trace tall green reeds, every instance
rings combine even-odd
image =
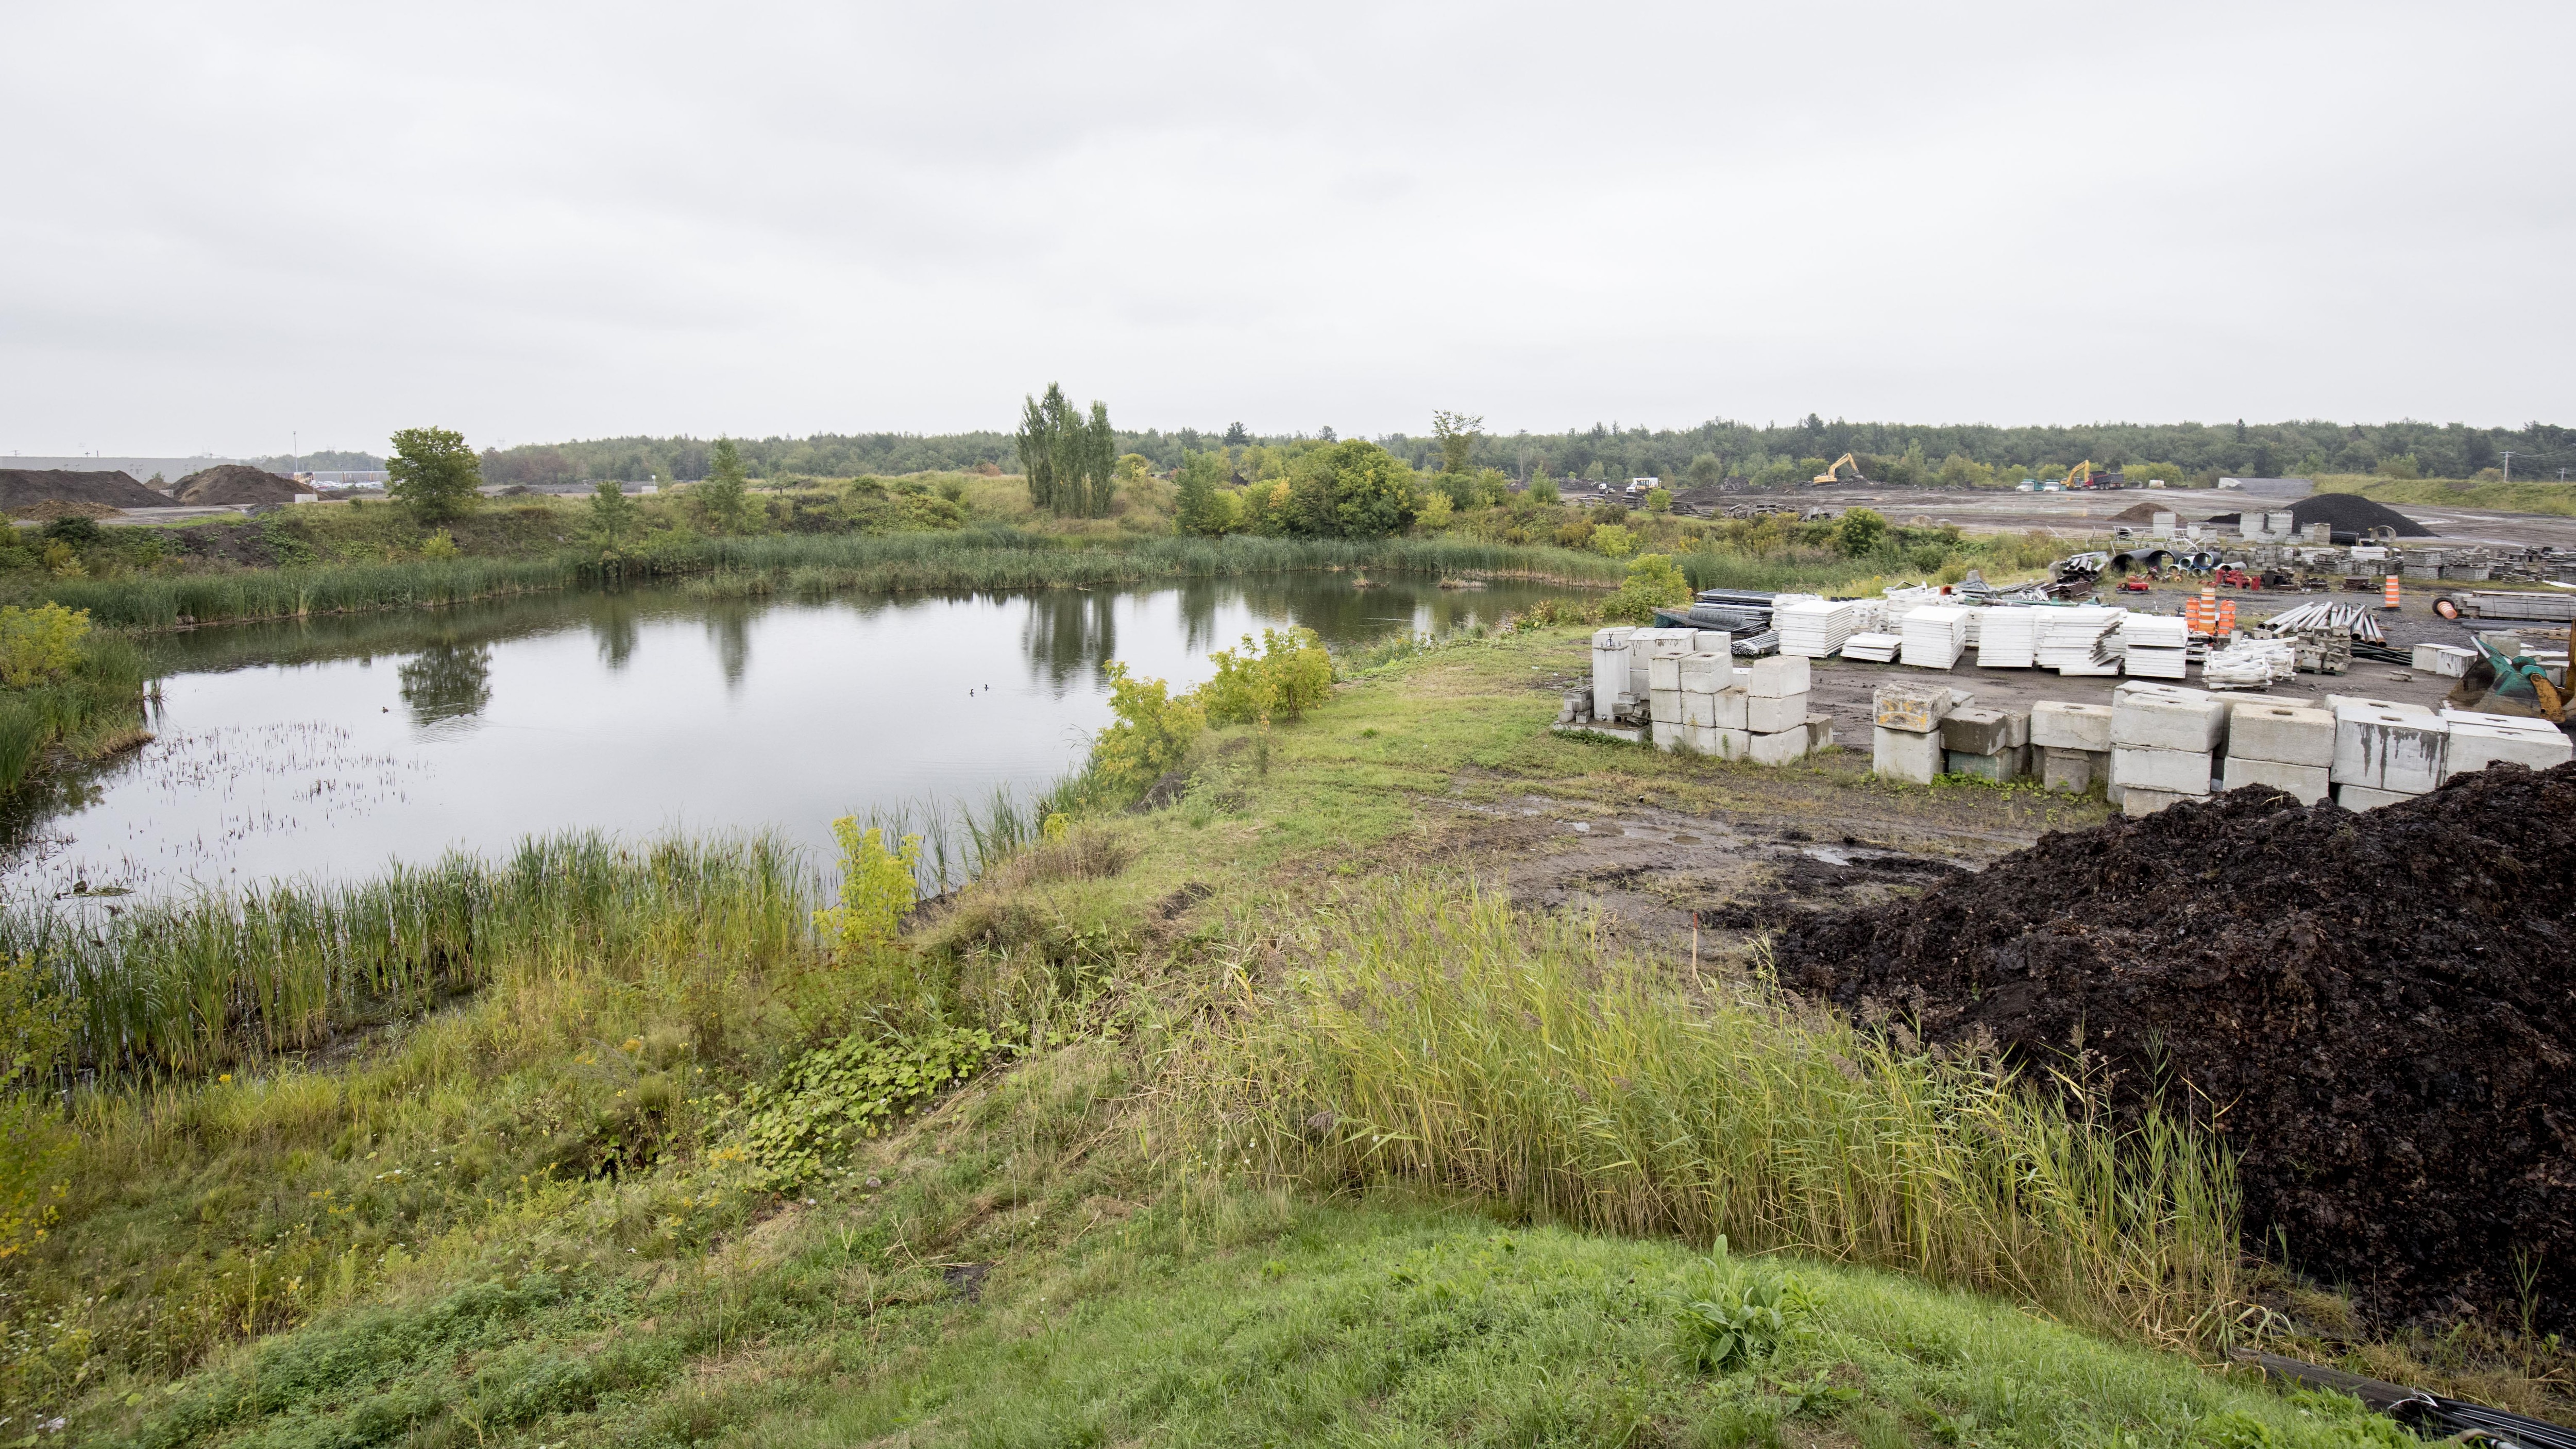
[[[628,847],[594,834],[529,840],[506,862],[454,855],[428,867],[395,867],[379,879],[347,884],[281,884],[235,897],[211,892],[172,902],[126,902],[111,916],[93,902],[15,901],[0,908],[0,953],[28,953],[44,965],[69,998],[75,1037],[63,1070],[112,1077],[204,1072],[247,1055],[316,1046],[340,1028],[420,1010],[490,982],[504,961],[514,970],[565,976],[612,972],[679,943],[750,964],[806,947],[820,884],[796,851],[768,837],[722,842],[675,840]]]
[[[2209,1341],[2234,1297],[2236,1194],[2230,1161],[2167,1123],[2124,1134],[2077,1119],[1988,1064],[1912,1051],[1786,1006],[1758,987],[1675,980],[1603,946],[1585,923],[1521,918],[1496,895],[1419,886],[1385,888],[1347,901],[1289,953],[1308,963],[1243,1015],[1226,1067],[1227,1131],[1280,1167],[1325,1185],[1401,1179],[1490,1198],[1524,1215],[1628,1233],[1665,1233],[1885,1266],[2022,1300],[2072,1321],[2168,1342]]]
[[[797,595],[1114,586],[1164,579],[1361,568],[1599,584],[1616,583],[1623,567],[1598,555],[1447,539],[1333,540],[1158,538],[1090,545],[997,529],[881,535],[785,535],[681,540],[606,570],[597,559],[570,552],[546,559],[422,561],[53,583],[45,597],[84,610],[103,628],[156,629],[202,623],[455,604],[476,599],[654,577],[699,578],[702,594],[744,596],[790,589]]]
[[[58,745],[78,750],[117,734],[130,733],[139,723],[146,668],[142,654],[129,640],[93,635],[79,642],[80,663],[61,677],[16,689],[0,690],[0,796],[15,791],[43,768],[49,750]]]

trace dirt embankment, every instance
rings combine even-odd
[[[2408,802],[2360,815],[2251,788],[2142,819],[2060,834],[1909,901],[1800,919],[1776,943],[1781,981],[1868,1019],[1893,1009],[1944,1043],[1990,1034],[2015,1061],[2088,1075],[2127,1114],[2154,1098],[2215,1126],[2241,1157],[2247,1240],[2317,1278],[2351,1284],[2365,1309],[2391,1320],[2446,1316],[2463,1304],[2517,1323],[2528,1290],[2542,1330],[2576,1325],[2576,764],[2538,774],[2500,765]]]
[[[121,471],[99,471],[0,469],[0,512],[13,512],[47,503],[90,504],[117,510],[169,506],[171,501]]]
[[[298,494],[313,491],[288,478],[245,465],[225,464],[187,475],[176,484],[173,501],[188,506],[244,505],[292,502]]]

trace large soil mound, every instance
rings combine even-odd
[[[170,501],[121,471],[93,471],[0,469],[0,512],[12,511],[45,502],[95,503],[119,510],[169,506]]]
[[[195,472],[179,480],[174,493],[174,502],[194,506],[237,505],[292,502],[299,493],[313,491],[291,480],[247,465],[225,464]]]
[[[2312,523],[2325,522],[2336,533],[2349,532],[2358,535],[2371,528],[2384,527],[2392,529],[2396,537],[2433,537],[2432,531],[2383,504],[2354,494],[2324,493],[2301,499],[2291,505],[2289,510],[2295,525],[2302,528]]]
[[[2246,1239],[2320,1279],[2350,1283],[2366,1309],[2390,1320],[2445,1315],[2462,1303],[2518,1320],[2517,1261],[2537,1267],[2538,1316],[2544,1328],[2576,1326],[2576,763],[2539,774],[2504,764],[2457,779],[2430,795],[2362,815],[2253,788],[2080,832],[2062,833],[1912,900],[1799,921],[1776,945],[1782,982],[1869,1018],[1891,1007],[1940,1042],[1990,1035],[2038,1079],[2046,1066],[2089,1073],[2126,1115],[2154,1097],[2217,1128],[2241,1157]]]

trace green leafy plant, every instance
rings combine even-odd
[[[713,532],[732,533],[740,530],[747,510],[745,474],[736,443],[731,438],[718,438],[711,451],[709,476],[692,488],[692,497]]]
[[[905,835],[898,846],[889,847],[885,832],[875,827],[861,828],[855,816],[842,816],[831,824],[841,855],[841,881],[837,905],[814,912],[815,923],[833,945],[843,952],[867,951],[894,940],[902,914],[920,898],[916,870],[921,855],[922,836]]]
[[[1688,579],[1669,555],[1648,553],[1630,561],[1626,577],[1619,590],[1599,606],[1602,619],[1644,624],[1651,621],[1655,608],[1685,606],[1693,596]]]
[[[421,543],[422,558],[442,561],[455,559],[461,555],[461,549],[449,531],[442,529],[433,532]]]
[[[1727,1241],[1721,1236],[1711,1257],[1701,1266],[1697,1282],[1682,1290],[1674,1307],[1673,1347],[1685,1366],[1700,1373],[1726,1373],[1771,1356],[1792,1333],[1792,1319],[1804,1313],[1808,1298],[1795,1277],[1734,1268],[1726,1259]]]
[[[919,1035],[875,1038],[857,1034],[800,1056],[774,1082],[753,1088],[743,1099],[748,1118],[738,1141],[717,1153],[718,1160],[746,1164],[753,1184],[777,1191],[820,1175],[831,1160],[857,1140],[876,1137],[950,1086],[963,1081],[1013,1049],[988,1030],[945,1027]]]
[[[459,433],[442,427],[403,429],[392,435],[390,456],[387,461],[388,495],[425,521],[440,521],[466,513],[479,502],[480,459]]]
[[[1182,760],[1189,746],[1206,725],[1206,715],[1193,696],[1171,697],[1165,680],[1132,678],[1125,664],[1113,663],[1110,668],[1114,722],[1099,732],[1092,755],[1093,765],[1104,778],[1128,792],[1144,790]]]
[[[586,530],[592,544],[598,548],[603,558],[614,559],[622,555],[627,541],[642,529],[641,508],[624,493],[616,480],[602,480],[595,484],[586,522]]]
[[[1611,558],[1624,558],[1636,552],[1636,536],[1632,530],[1621,524],[1605,524],[1594,527],[1588,546],[1594,551]]]
[[[1846,557],[1855,558],[1865,557],[1876,551],[1887,532],[1887,522],[1882,515],[1869,508],[1853,508],[1846,511],[1835,525],[1834,538],[1836,549]]]
[[[57,678],[75,669],[81,660],[80,645],[91,629],[87,610],[70,610],[58,604],[47,604],[31,609],[12,606],[0,607],[0,682],[12,688],[25,688]]]
[[[1218,674],[1196,692],[1209,722],[1222,724],[1294,720],[1329,696],[1332,683],[1332,660],[1313,631],[1301,627],[1285,630],[1265,629],[1258,649],[1250,635],[1244,636],[1239,650],[1219,651],[1211,656]]]

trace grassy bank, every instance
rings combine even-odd
[[[1928,1062],[1773,999],[1754,952],[1712,952],[1699,969],[1614,917],[1507,904],[1495,889],[1564,823],[1635,807],[1812,822],[1875,843],[1964,817],[1991,834],[2099,817],[2099,807],[2010,793],[1882,788],[1845,760],[1770,772],[1552,736],[1556,675],[1583,669],[1581,632],[1559,628],[1387,654],[1298,721],[1203,736],[1176,802],[1142,814],[1068,794],[1067,825],[993,824],[980,881],[914,913],[900,941],[831,952],[807,923],[818,885],[759,845],[613,849],[575,840],[340,889],[222,897],[14,934],[26,970],[0,998],[0,1040],[61,1043],[0,1130],[0,1417],[65,1418],[62,1443],[524,1445],[1179,1442],[2384,1444],[2344,1407],[2297,1404],[2202,1367],[2240,1293],[2210,1250],[2226,1214],[2223,1170],[2186,1147],[2102,1135],[2009,1093],[1976,1061]],[[1772,1300],[1782,1315],[1756,1345],[1719,1352],[1706,1324]],[[2496,1399],[2509,1384],[2456,1373],[2436,1382]]]
[[[89,612],[102,626],[149,631],[182,625],[447,605],[477,599],[575,588],[617,579],[702,579],[718,594],[890,592],[1120,586],[1158,581],[1293,571],[1377,569],[1466,577],[1548,580],[1580,585],[1615,583],[1623,570],[1614,559],[1568,551],[1445,540],[1396,539],[1370,543],[1260,539],[1155,539],[1091,546],[1002,530],[905,534],[694,538],[606,573],[596,559],[568,553],[541,559],[419,561],[53,582],[43,597]]]
[[[132,642],[88,632],[85,621],[55,619],[49,628],[45,612],[10,609],[0,616],[9,636],[0,649],[0,749],[0,799],[21,791],[63,760],[94,760],[112,755],[148,738],[142,731],[146,661]]]
[[[2576,516],[2576,486],[2550,481],[2516,482],[2465,482],[2445,480],[2397,480],[2368,475],[2323,475],[2314,479],[2318,492],[2352,493],[2387,504],[2441,506],[2527,514]]]

